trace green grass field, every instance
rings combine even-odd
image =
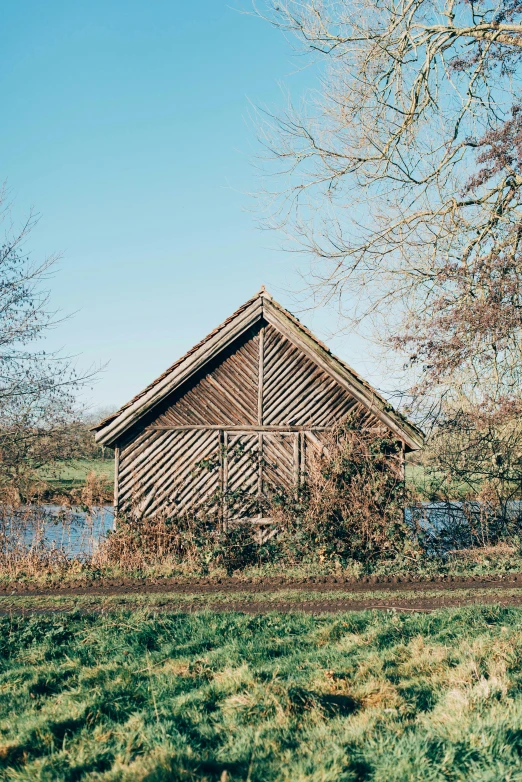
[[[47,481],[52,488],[65,491],[83,486],[89,473],[93,472],[99,475],[106,476],[109,485],[112,486],[114,481],[114,461],[110,459],[100,460],[75,460],[58,465],[52,468],[42,468],[39,473],[41,478]]]
[[[314,617],[300,614],[249,616],[238,614],[161,614],[146,609],[25,618],[14,616],[0,618],[0,780],[217,780],[284,781],[392,780],[522,780],[522,610],[480,607],[427,614],[364,613]]]

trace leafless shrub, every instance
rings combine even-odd
[[[70,493],[67,504],[79,505],[84,508],[87,512],[94,507],[100,507],[112,500],[112,488],[106,475],[97,473],[91,470],[86,477],[84,485],[78,489],[73,489]]]
[[[40,343],[60,318],[51,308],[47,284],[57,259],[53,256],[36,263],[25,249],[26,241],[37,220],[31,215],[18,231],[10,223],[5,191],[0,193],[0,222],[7,226],[0,244],[0,500],[27,502],[41,494],[43,483],[38,474],[39,467],[67,460],[79,454],[79,447],[85,428],[81,424],[76,407],[75,391],[95,373],[78,374],[70,358],[58,352],[48,353]]]
[[[511,504],[522,497],[522,408],[517,404],[492,405],[488,407],[476,405],[473,399],[461,399],[456,406],[445,405],[442,409],[436,427],[429,438],[423,458],[427,492],[431,499],[477,499],[489,506],[496,504],[503,512]]]

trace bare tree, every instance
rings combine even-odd
[[[412,365],[419,367],[422,389],[452,387],[479,389],[485,402],[518,398],[522,372],[522,260],[520,243],[522,227],[522,104],[519,92],[522,51],[522,3],[518,0],[273,0],[258,10],[276,26],[295,35],[302,50],[320,62],[320,84],[297,109],[290,105],[284,116],[266,116],[262,129],[270,174],[278,173],[276,188],[268,187],[270,225],[284,228],[313,256],[313,286],[322,299],[336,299],[351,324],[370,317],[385,341],[406,352]]]
[[[422,458],[426,468],[420,488],[432,499],[444,499],[487,498],[489,503],[497,507],[502,517],[513,516],[514,508],[512,501],[520,498],[522,483],[522,422],[519,406],[507,401],[502,405],[479,403],[471,396],[459,399],[455,393],[453,403],[444,405]]]
[[[0,493],[11,497],[28,496],[37,469],[43,465],[70,458],[75,455],[82,438],[81,427],[73,425],[78,418],[74,391],[94,373],[78,374],[70,359],[58,353],[48,353],[41,345],[50,328],[57,323],[57,317],[50,307],[46,285],[57,258],[51,257],[35,264],[25,249],[25,242],[35,222],[32,216],[17,232],[11,227],[5,198],[0,200],[1,215],[7,228],[0,250]]]

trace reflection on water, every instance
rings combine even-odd
[[[114,512],[112,506],[104,506],[93,509],[92,513],[87,513],[79,509],[65,510],[61,506],[45,505],[41,507],[45,515],[45,523],[38,522],[25,528],[23,537],[26,545],[36,545],[41,548],[60,549],[67,557],[83,559],[92,555],[106,536],[108,532],[114,530]]]
[[[519,534],[522,530],[522,501],[511,501],[499,512],[498,508],[491,509],[479,502],[463,502],[431,502],[405,510],[405,518],[411,527],[412,535],[428,554],[444,555],[447,551],[487,545],[499,540],[506,531]],[[18,513],[2,524],[4,545],[9,549],[15,538],[26,547],[33,549],[60,550],[66,557],[84,559],[94,554],[109,532],[114,529],[114,512],[112,506],[101,506],[88,513],[78,509],[72,510],[53,505],[44,505],[28,514],[21,524]]]
[[[412,532],[427,553],[440,555],[452,550],[487,546],[497,543],[508,535],[520,534],[522,527],[522,502],[518,500],[509,501],[502,506],[488,504],[470,500],[461,502],[453,501],[424,503],[414,508],[405,509],[405,517],[412,527]]]

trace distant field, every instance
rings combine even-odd
[[[459,480],[455,480],[449,485],[444,474],[431,472],[424,465],[410,464],[406,464],[406,480],[409,485],[414,487],[426,498],[431,497],[433,493],[438,494],[438,486],[444,486],[446,492],[450,493],[453,499],[457,500],[468,498],[472,494],[480,490],[482,483],[479,477],[474,480],[472,485]]]
[[[256,616],[203,612],[192,615],[144,609],[34,617],[7,616],[0,619],[0,776],[1,780],[155,780],[168,780],[326,782],[370,780],[380,782],[522,779],[522,610],[493,607],[476,607],[428,614],[374,613],[310,616],[297,613]]]
[[[52,469],[46,468],[41,468],[40,473],[41,477],[47,481],[53,488],[71,489],[83,485],[88,474],[94,472],[98,475],[106,475],[110,485],[113,485],[114,479],[114,461],[112,460],[76,460],[64,463]]]
[[[424,465],[406,464],[405,472],[407,481],[411,481],[421,483],[425,480],[426,474]]]

